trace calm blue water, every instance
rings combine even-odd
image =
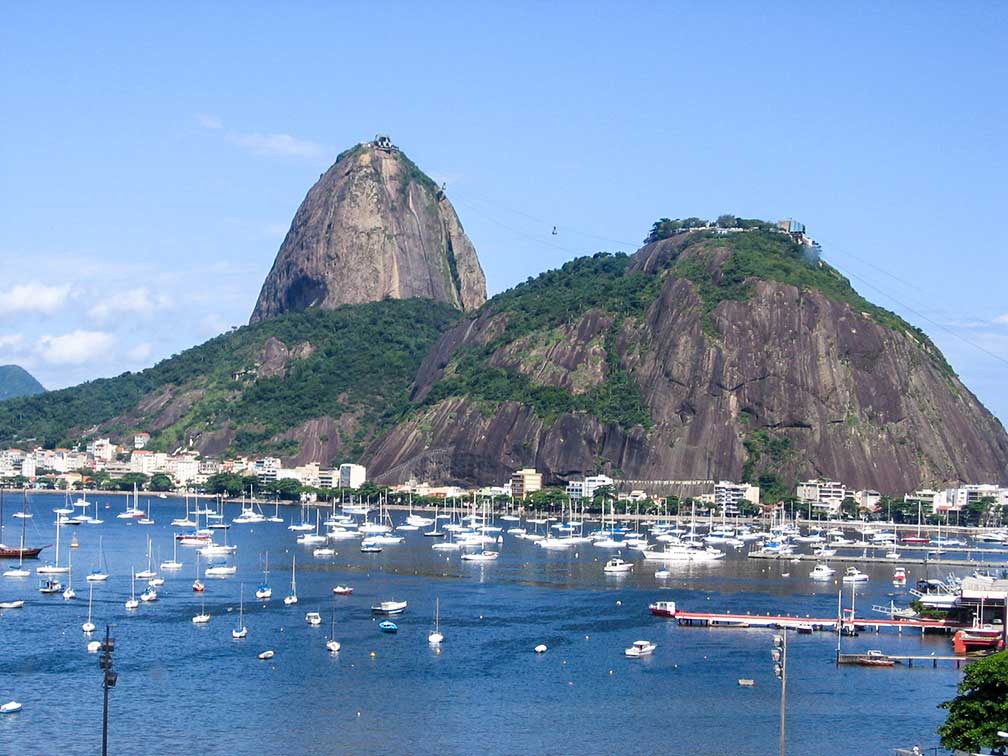
[[[674,598],[681,608],[836,615],[836,588],[806,580],[811,564],[771,564],[734,556],[717,565],[686,568],[665,582],[653,579],[654,566],[639,565],[635,575],[614,579],[601,575],[608,552],[587,545],[575,553],[553,553],[505,535],[500,560],[481,566],[430,549],[432,540],[410,532],[405,543],[374,555],[360,554],[356,541],[338,542],[334,559],[318,560],[281,524],[233,525],[227,539],[239,545],[237,577],[207,581],[204,599],[192,592],[195,551],[179,547],[183,568],[160,589],[160,601],[127,614],[131,567],[144,568],[147,534],[153,537],[158,562],[171,556],[171,520],[185,511],[179,500],[153,500],[154,527],[114,519],[122,498],[99,498],[104,525],[63,528],[64,548],[75,531],[80,545],[74,552],[76,601],[38,594],[38,578],[0,578],[0,600],[24,598],[27,607],[0,613],[0,702],[16,698],[26,708],[19,714],[0,718],[0,754],[96,754],[100,745],[101,693],[97,656],[86,653],[87,586],[83,577],[96,563],[99,534],[112,577],[94,590],[95,623],[113,625],[119,685],[111,691],[110,753],[119,754],[432,754],[770,754],[777,749],[779,686],[770,667],[771,630],[691,629],[649,616],[648,602]],[[935,743],[934,729],[943,719],[937,704],[952,696],[961,674],[952,666],[876,669],[834,666],[835,635],[823,634],[789,638],[788,753],[793,754],[888,754],[894,746]],[[845,641],[849,650],[875,648],[901,653],[950,654],[949,639],[882,632]],[[63,496],[35,495],[28,542],[36,544],[55,541],[54,514]],[[380,634],[368,610],[373,601],[409,600],[396,636]],[[891,568],[881,564],[857,599],[860,609],[889,601]],[[260,555],[268,550],[274,599],[264,604],[251,595],[262,579]],[[625,660],[622,649],[641,637],[659,644],[651,659]],[[245,583],[247,640],[232,641],[241,583]],[[293,554],[298,554],[298,606],[283,607]],[[439,655],[427,644],[438,596],[444,640]],[[333,608],[342,652],[332,657],[325,648]],[[191,625],[203,599],[212,618],[207,627]],[[331,588],[341,582],[356,588],[351,597],[332,597]],[[308,627],[303,615],[313,609],[323,613],[323,626]],[[17,543],[17,521],[7,521],[6,542]],[[737,687],[741,676],[757,681],[752,690]],[[255,656],[274,648],[276,657],[266,663]],[[540,642],[550,647],[541,657],[531,651]],[[239,507],[226,507],[229,521]]]

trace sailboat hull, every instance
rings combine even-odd
[[[6,547],[0,548],[0,559],[38,559],[43,547],[35,548],[26,548]]]

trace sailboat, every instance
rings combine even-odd
[[[150,536],[148,534],[147,541],[147,569],[136,574],[136,577],[147,580],[155,577],[157,573],[152,568],[152,549]]]
[[[200,625],[206,624],[210,621],[210,616],[205,610],[205,600],[201,604],[201,610],[200,614],[193,616],[191,620],[193,624]]]
[[[339,653],[342,644],[335,640],[335,606],[332,612],[332,623],[330,636],[326,643],[327,649],[332,653]]]
[[[298,603],[298,598],[296,590],[296,554],[294,554],[292,562],[292,568],[291,589],[289,594],[284,599],[284,604],[288,606],[293,605]]]
[[[267,521],[273,523],[283,523],[284,519],[279,516],[279,498],[276,499],[275,506],[275,514],[272,516],[267,518]]]
[[[63,592],[63,596],[64,600],[71,600],[76,597],[76,593],[72,586],[72,551],[68,563],[68,582],[67,586]]]
[[[158,594],[156,590],[153,586],[148,585],[148,586],[143,592],[140,596],[140,600],[146,603],[150,603],[158,600]]]
[[[91,634],[96,628],[96,627],[92,620],[93,585],[89,585],[88,617],[86,622],[82,624],[82,629],[85,634]]]
[[[196,573],[194,581],[192,587],[194,592],[201,592],[205,591],[205,586],[199,578],[199,555],[197,551],[196,558]]]
[[[131,596],[125,603],[125,608],[128,610],[134,610],[139,607],[139,602],[136,598],[135,591],[135,584],[136,574],[134,568],[131,575]]]
[[[177,561],[177,549],[178,539],[173,537],[173,558],[169,561],[161,562],[160,567],[161,570],[175,570],[179,569],[184,565]]]
[[[256,590],[255,595],[257,599],[265,600],[271,598],[272,594],[272,590],[268,583],[268,550],[265,556],[265,565],[263,575],[263,582]]]
[[[243,601],[244,585],[241,586],[239,619],[237,627],[231,630],[232,639],[244,639],[247,635],[247,628],[244,623],[243,616]]]
[[[22,527],[19,547],[15,549],[3,545],[3,495],[2,488],[0,488],[0,558],[19,558],[19,568],[17,572],[26,574],[4,574],[10,577],[18,577],[29,576],[29,572],[23,570],[23,561],[24,557],[36,558],[42,549],[25,549],[24,544],[27,520],[32,517],[27,508],[27,491],[23,492],[22,512],[15,512],[13,516],[21,519]]]
[[[98,525],[103,524],[103,520],[99,518],[98,500],[95,500],[94,505],[95,509],[95,513],[93,517],[87,518],[85,520],[86,524],[93,525]]]
[[[98,559],[96,570],[94,570],[85,577],[88,582],[103,582],[107,580],[109,576],[107,572],[104,571],[104,561],[102,539],[100,536],[99,540]]]
[[[137,524],[142,525],[153,525],[154,521],[151,517],[150,510],[151,504],[148,498],[147,505],[147,511],[145,515],[137,520]]]
[[[440,631],[439,626],[439,597],[436,598],[435,619],[435,630],[429,634],[428,639],[429,643],[433,645],[437,645],[441,643],[443,639],[443,635]]]
[[[59,566],[59,551],[61,528],[61,517],[56,522],[56,533],[55,556],[55,561],[45,565],[36,569],[36,574],[63,574],[68,572],[68,568]],[[0,556],[3,556],[2,552],[0,552]]]

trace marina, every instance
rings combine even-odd
[[[281,700],[280,713],[317,707],[323,697],[331,708],[316,735],[354,752],[391,732],[405,738],[435,697],[441,717],[469,719],[469,712],[497,700],[494,716],[417,743],[415,753],[541,751],[544,747],[599,755],[627,747],[614,733],[628,723],[656,737],[660,731],[648,713],[657,698],[691,721],[708,722],[755,754],[773,733],[774,678],[766,661],[771,629],[789,628],[793,669],[816,670],[792,680],[791,716],[807,723],[792,735],[796,753],[808,749],[829,729],[838,753],[861,753],[864,734],[856,723],[871,720],[877,749],[933,730],[941,714],[919,700],[943,701],[954,690],[959,674],[949,636],[961,626],[947,621],[855,615],[862,636],[843,637],[843,653],[856,657],[876,646],[895,664],[928,672],[911,691],[892,693],[882,681],[888,675],[836,655],[837,593],[848,606],[852,587],[842,584],[840,569],[825,582],[797,574],[787,562],[746,558],[758,541],[739,549],[721,546],[720,557],[697,562],[649,561],[622,543],[627,534],[605,531],[561,549],[544,549],[525,536],[550,524],[513,519],[484,538],[466,536],[457,524],[472,508],[440,514],[441,539],[410,530],[377,553],[363,553],[348,539],[366,536],[337,513],[333,557],[320,561],[288,526],[301,521],[297,508],[280,508],[280,522],[234,522],[246,510],[239,504],[223,504],[229,543],[237,548],[226,557],[199,558],[205,538],[188,547],[171,521],[187,519],[184,499],[154,500],[150,526],[104,514],[104,524],[78,532],[74,564],[103,564],[106,581],[88,583],[93,603],[89,620],[87,595],[72,601],[35,592],[36,577],[0,580],[0,600],[24,600],[19,609],[0,610],[0,628],[13,651],[0,660],[1,698],[17,700],[24,708],[2,734],[20,748],[43,736],[69,753],[79,742],[63,713],[101,705],[93,693],[93,660],[80,624],[113,625],[121,678],[112,702],[112,734],[128,753],[152,746],[168,753],[201,707],[201,679],[225,676],[244,706],[209,732],[234,740],[231,752],[248,752],[253,746],[234,726],[271,716],[268,701]],[[861,563],[869,581],[853,586],[860,607],[906,605],[914,596],[892,583],[893,563]],[[629,704],[573,733],[553,730],[544,702],[600,708],[614,696]],[[57,494],[31,493],[31,541],[54,544]],[[116,700],[151,700],[163,725],[156,734],[138,735],[147,714]],[[290,752],[290,740],[268,733],[254,738],[258,753],[274,756]],[[653,546],[659,534],[687,527],[628,520],[627,532],[640,531]],[[279,577],[286,598],[253,596],[263,585],[267,550],[271,575]],[[160,571],[156,591],[132,571],[170,559],[173,569]],[[505,721],[522,721],[503,749],[487,746]],[[829,694],[844,712],[840,719],[819,712],[814,701]],[[716,713],[724,702],[750,717],[747,727]],[[674,620],[652,615],[648,607],[662,600],[676,604]],[[460,556],[493,548],[498,558],[473,564]],[[450,552],[431,548],[448,537],[473,544]],[[908,584],[946,572],[910,567]],[[600,532],[600,521],[585,520],[569,537]],[[235,572],[202,581],[218,559]],[[104,509],[120,510],[116,497],[89,496]],[[702,735],[684,733],[685,747],[703,748]],[[294,750],[311,750],[316,741],[296,737]],[[414,515],[391,508],[393,526]],[[888,706],[881,714],[872,703],[884,696]],[[59,695],[48,689],[56,675],[60,680]],[[349,519],[361,526],[366,516],[360,511]],[[328,507],[319,507],[321,520],[333,516]],[[138,601],[141,589],[158,600]]]

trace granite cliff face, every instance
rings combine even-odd
[[[331,309],[342,305],[394,299],[423,298],[445,302],[465,311],[477,308],[486,300],[485,280],[476,252],[466,235],[453,208],[439,187],[385,138],[345,151],[314,185],[299,208],[255,305],[250,322],[312,307]]]
[[[366,462],[387,480],[434,473],[462,483],[500,481],[519,466],[534,465],[554,482],[601,470],[631,480],[747,479],[783,489],[799,478],[821,476],[893,494],[940,482],[1004,480],[1008,466],[1008,438],[1003,427],[964,386],[924,334],[857,295],[842,276],[823,262],[811,260],[785,235],[758,231],[724,237],[708,232],[683,234],[645,246],[634,257],[584,259],[493,299],[474,317],[466,318],[445,334],[423,363],[412,388],[413,414],[369,448]],[[558,308],[543,307],[543,300],[560,299]]]

